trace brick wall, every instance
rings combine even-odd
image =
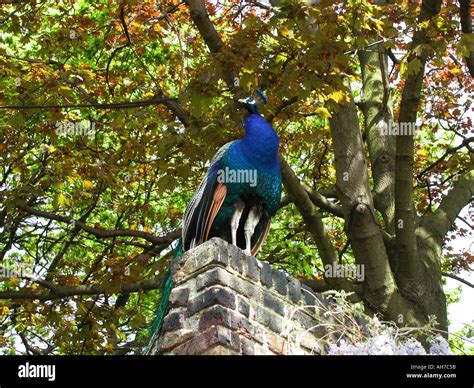
[[[319,340],[325,333],[318,323],[318,314],[322,314],[320,307],[327,306],[328,302],[322,297],[283,272],[273,269],[266,263],[244,254],[241,250],[219,239],[215,238],[184,254],[182,258],[174,263],[172,270],[175,287],[170,296],[169,305],[170,309],[164,319],[160,330],[150,344],[150,354],[284,354],[319,354],[324,353],[323,341]]]

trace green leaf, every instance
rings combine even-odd
[[[70,203],[70,201],[66,195],[62,193],[60,193],[56,195],[53,201],[53,206],[57,208],[59,207],[63,207],[63,208],[69,205]]]
[[[422,62],[416,57],[415,57],[407,64],[405,74],[402,75],[406,78],[412,76],[410,75],[415,75],[419,73],[422,68]]]

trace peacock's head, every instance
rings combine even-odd
[[[258,108],[258,104],[255,98],[251,96],[241,99],[237,100],[243,104],[250,114],[259,114]],[[263,103],[267,103],[267,98],[265,94],[259,89],[255,89],[258,95],[263,102]]]

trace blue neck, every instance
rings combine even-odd
[[[269,122],[264,119],[261,115],[253,113],[247,116],[244,121],[245,134],[240,143],[240,147],[243,153],[248,160],[254,163],[260,164],[266,167],[278,167],[278,160],[279,138]]]

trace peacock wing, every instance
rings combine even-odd
[[[227,193],[227,188],[225,184],[217,181],[218,172],[220,168],[222,159],[225,153],[234,142],[230,142],[221,147],[211,161],[211,165],[205,177],[199,186],[187,207],[183,217],[182,234],[184,250],[191,249],[207,240],[212,224],[224,201]]]

